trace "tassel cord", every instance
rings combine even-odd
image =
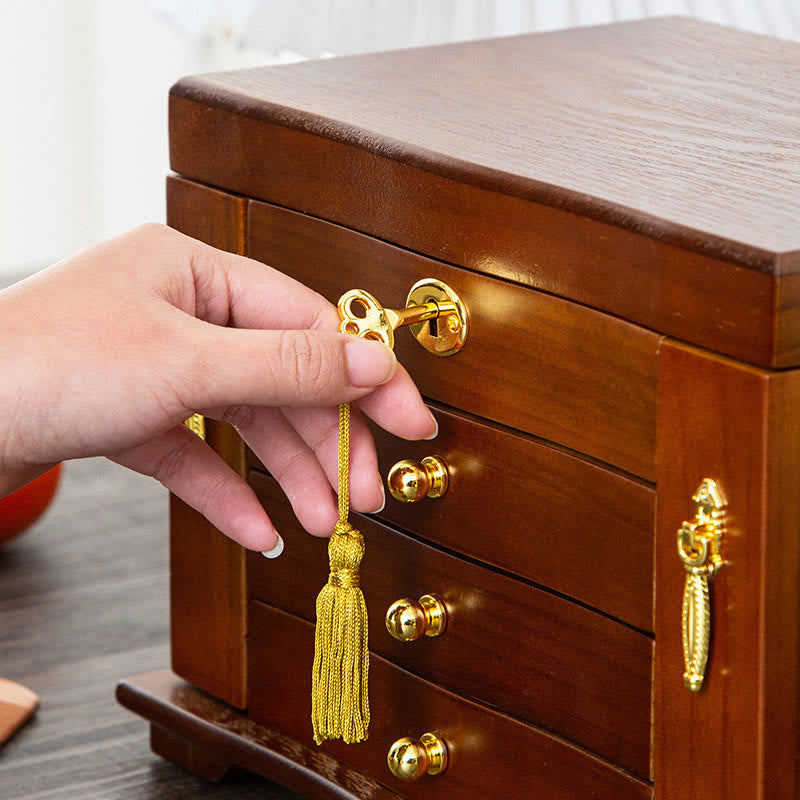
[[[347,524],[349,517],[349,464],[350,442],[349,436],[350,428],[350,403],[342,403],[339,407],[339,431],[338,454],[338,508],[340,524]]]
[[[339,406],[339,458],[338,469],[339,485],[338,500],[339,520],[329,541],[330,577],[317,598],[317,622],[315,640],[315,653],[312,678],[312,722],[315,742],[319,744],[330,738],[341,738],[348,744],[366,739],[369,722],[368,678],[367,611],[359,584],[359,568],[364,550],[363,536],[349,524],[349,444],[350,410],[348,403]]]

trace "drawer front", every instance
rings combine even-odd
[[[427,397],[541,437],[651,481],[654,476],[657,354],[661,336],[588,308],[505,281],[453,267],[324,221],[256,201],[248,202],[248,253],[254,257],[296,277],[334,302],[349,288],[365,288],[387,306],[403,306],[409,289],[419,279],[433,277],[444,281],[458,293],[469,311],[470,331],[465,348],[454,357],[438,358],[427,353],[407,331],[399,333],[395,351]],[[491,243],[487,241],[487,259],[491,257]]]
[[[354,523],[363,532],[367,551],[360,576],[370,619],[370,645],[373,651],[399,665],[464,696],[473,697],[554,732],[646,778],[650,773],[652,639],[645,635],[558,596],[428,546],[368,518],[354,516]],[[327,540],[311,537],[301,529],[273,479],[251,472],[250,481],[287,542],[282,558],[270,562],[255,552],[248,557],[248,590],[251,596],[313,622],[316,596],[328,578]],[[404,643],[394,640],[385,629],[384,616],[390,604],[403,597],[415,599],[428,592],[440,596],[448,611],[447,627],[441,635]]]
[[[652,787],[576,747],[525,724],[443,690],[373,655],[369,666],[372,718],[368,740],[352,746],[326,741],[320,751],[350,765],[406,797],[430,800],[451,800],[455,797],[469,798],[506,797],[511,792],[520,797],[541,797],[550,800],[642,800],[652,797]],[[313,659],[313,625],[253,600],[249,607],[250,630],[249,643],[250,713],[255,720],[280,731],[302,743],[312,746],[310,715],[310,665]],[[449,761],[446,771],[437,777],[426,776],[415,782],[402,782],[390,775],[385,758],[392,743],[401,736],[418,736],[429,731],[437,733],[447,744]]]
[[[645,484],[524,435],[432,405],[440,430],[435,441],[409,442],[374,429],[381,472],[384,478],[394,463],[406,458],[418,461],[431,454],[441,457],[448,467],[449,487],[443,497],[402,504],[387,494],[386,508],[378,516],[427,540],[505,570],[587,604],[644,631],[652,631],[653,603],[653,539],[656,491]],[[250,465],[264,469],[250,452]]]

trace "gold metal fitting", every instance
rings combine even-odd
[[[709,582],[716,574],[723,563],[720,551],[724,529],[725,497],[716,481],[707,478],[703,480],[692,498],[697,505],[694,521],[683,521],[677,533],[677,551],[686,571],[682,610],[682,633],[685,668],[684,681],[686,688],[695,693],[702,688],[708,659],[711,630],[711,616]]]
[[[419,598],[419,601],[403,598],[393,603],[386,612],[385,621],[387,630],[392,637],[400,641],[414,641],[424,636],[435,637],[441,635],[445,629],[447,622],[447,612],[444,603],[435,595],[426,594]]]
[[[392,496],[399,501],[409,503],[418,501],[426,497],[435,498],[441,497],[447,490],[449,482],[448,470],[444,461],[439,456],[427,456],[419,463],[409,460],[402,460],[396,463],[391,467],[387,476],[387,485]]]
[[[402,780],[410,781],[418,779],[427,774],[433,776],[442,774],[446,770],[448,758],[446,746],[443,740],[433,733],[425,733],[418,739],[404,737],[394,742],[390,748],[387,757],[388,766],[394,776]]]
[[[441,356],[453,355],[462,348],[467,335],[468,325],[466,309],[455,292],[445,284],[433,279],[423,279],[412,286],[404,309],[396,310],[383,307],[373,295],[361,289],[354,289],[345,293],[339,300],[340,331],[383,342],[392,350],[394,346],[394,330],[407,325],[419,342],[431,353]]]
[[[206,435],[205,420],[204,416],[196,412],[183,423],[198,436],[205,441]]]

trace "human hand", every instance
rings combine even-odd
[[[82,252],[0,293],[0,497],[65,459],[99,455],[154,478],[206,516],[220,530],[249,549],[271,550],[279,539],[269,519],[248,484],[181,422],[194,412],[230,422],[283,487],[302,525],[314,535],[329,535],[338,517],[334,493],[337,480],[338,403],[352,401],[381,427],[404,438],[419,439],[435,435],[436,424],[407,373],[384,345],[338,333],[337,309],[315,292],[263,264],[216,250],[164,226],[147,225]],[[384,498],[373,444],[361,415],[351,415],[351,506],[358,511],[375,511]]]

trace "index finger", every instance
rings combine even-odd
[[[189,258],[181,259],[184,269],[190,270],[194,294],[192,308],[182,309],[204,320],[217,325],[249,329],[304,330],[318,330],[337,331],[339,319],[335,306],[318,293],[296,280],[274,268],[249,258],[220,250],[175,232],[180,237],[190,244]]]

